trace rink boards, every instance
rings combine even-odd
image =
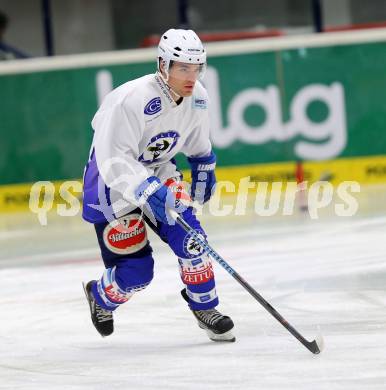
[[[386,156],[376,156],[364,158],[340,159],[329,161],[302,162],[303,180],[310,184],[319,181],[327,181],[336,186],[345,181],[355,181],[361,185],[382,184],[386,182]],[[236,193],[241,180],[249,177],[249,181],[256,184],[263,182],[271,183],[278,182],[286,183],[298,181],[296,162],[284,162],[286,163],[259,164],[225,167],[218,167],[216,173],[218,181],[232,183]],[[19,184],[0,186],[0,212],[14,212],[25,211],[29,209],[30,196],[33,183]],[[81,179],[74,179],[70,181],[53,181],[49,188],[43,181],[41,186],[36,186],[36,189],[42,188],[46,190],[55,189],[53,196],[53,208],[60,204],[72,204],[81,200],[82,183]],[[184,178],[189,182],[189,171],[184,171]],[[222,195],[230,195],[225,186],[222,191]],[[256,191],[256,187],[251,188],[250,192]],[[62,186],[62,194],[59,192]],[[42,196],[44,191],[40,190]],[[67,188],[63,187],[64,182]]]

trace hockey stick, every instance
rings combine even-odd
[[[319,354],[323,348],[323,339],[320,333],[315,340],[309,341],[306,339],[291,325],[278,313],[274,307],[270,304],[233,269],[210,245],[185,221],[173,210],[169,210],[170,213],[175,220],[187,233],[191,234],[210,256],[215,260],[235,279],[275,318],[299,341],[310,351],[314,354]]]

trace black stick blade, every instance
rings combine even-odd
[[[316,338],[316,339],[311,342],[307,342],[305,345],[307,349],[308,349],[314,354],[318,354],[323,350],[324,346],[324,341],[322,336],[319,332]]]

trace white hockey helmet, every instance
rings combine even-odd
[[[201,78],[204,73],[206,65],[206,53],[201,41],[195,32],[191,30],[177,29],[168,29],[161,37],[158,47],[158,70],[160,70],[160,57],[164,64],[164,69],[168,75],[171,61],[202,65],[201,66],[199,78]]]

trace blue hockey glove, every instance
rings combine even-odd
[[[202,204],[208,201],[214,191],[215,186],[216,182],[215,172],[214,172],[216,164],[216,156],[212,151],[209,156],[201,157],[189,157],[188,161],[191,167],[192,184],[191,189],[191,195],[192,199],[197,201]]]
[[[163,185],[157,177],[151,176],[138,186],[135,192],[135,196],[138,202],[148,208],[157,220],[168,225],[174,225],[175,221],[168,212],[168,209],[173,209],[179,213],[183,212],[186,208],[175,196],[171,190],[167,186]]]

